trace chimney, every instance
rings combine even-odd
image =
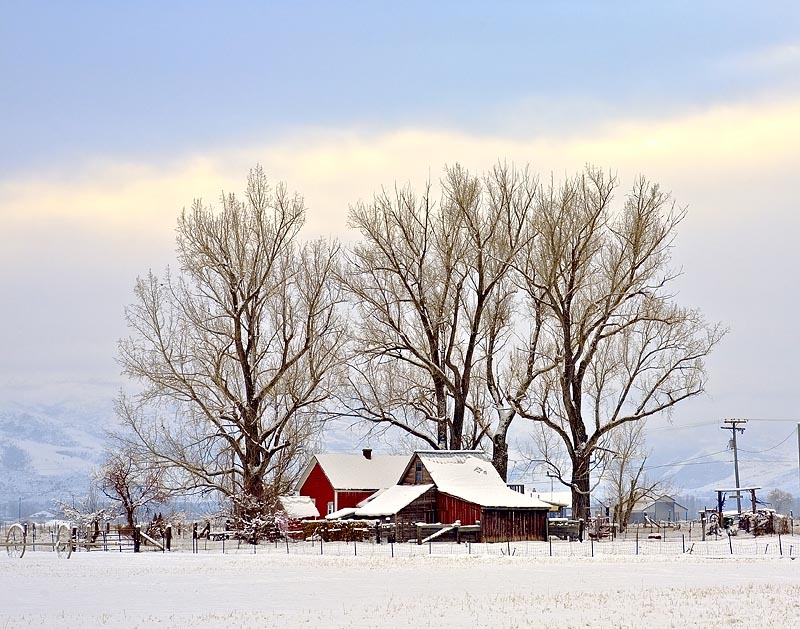
[[[364,457],[365,458],[369,460],[371,460],[372,456],[372,449],[370,448],[365,448],[361,450]]]

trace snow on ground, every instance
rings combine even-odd
[[[756,618],[760,627],[800,627],[800,562],[784,557],[752,557],[702,558],[694,556],[522,557],[464,555],[399,557],[256,554],[124,553],[78,552],[70,560],[58,559],[53,552],[33,552],[17,560],[0,555],[0,627],[409,627],[635,627],[750,626]]]

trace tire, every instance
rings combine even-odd
[[[70,527],[69,526],[61,524],[58,529],[55,542],[55,548],[58,557],[68,559],[71,557],[73,546]]]
[[[8,530],[6,538],[7,552],[10,557],[15,558],[21,558],[24,556],[26,548],[26,537],[24,529],[21,524],[15,523]]]

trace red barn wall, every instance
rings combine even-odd
[[[315,505],[323,518],[327,513],[327,508],[328,502],[334,502],[334,491],[330,482],[317,462],[305,482],[299,490],[300,495],[311,497],[315,501]]]
[[[358,503],[372,495],[377,489],[376,490],[356,491],[338,491],[338,509],[349,508],[354,508]]]
[[[476,523],[480,518],[481,509],[478,505],[462,500],[441,492],[437,492],[437,508],[439,521],[443,524],[451,524],[458,520],[464,525],[471,525]]]

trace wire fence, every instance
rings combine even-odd
[[[447,556],[460,555],[526,557],[557,557],[662,556],[690,555],[708,557],[747,556],[800,556],[800,536],[786,536],[777,535],[755,538],[734,536],[716,539],[688,541],[685,536],[677,536],[670,540],[587,540],[583,542],[551,541],[530,541],[497,543],[445,542],[377,544],[373,542],[325,542],[321,540],[294,542],[284,540],[256,545],[231,540],[225,541],[198,540],[195,548],[180,548],[182,552],[195,552],[201,554],[223,553],[284,554],[303,556],[381,556],[393,558],[428,556]]]
[[[497,543],[454,542],[402,543],[377,543],[373,541],[347,542],[326,542],[320,539],[293,541],[285,539],[255,544],[235,539],[194,539],[188,530],[172,538],[171,552],[205,554],[282,554],[301,556],[355,556],[396,558],[428,556],[455,556],[558,557],[669,556],[687,555],[716,558],[735,556],[742,557],[800,557],[800,535],[795,534],[762,536],[738,535],[707,536],[703,539],[695,533],[674,531],[658,539],[652,539],[638,532],[613,539],[576,541],[552,540],[546,541],[513,541]],[[91,545],[79,540],[75,547],[75,552],[87,551],[128,552],[133,550],[132,540],[119,532],[102,533]],[[55,550],[55,532],[41,528],[29,531],[25,541],[27,552],[51,552]],[[144,541],[141,552],[168,552]],[[0,527],[0,544],[5,544],[9,524]]]

